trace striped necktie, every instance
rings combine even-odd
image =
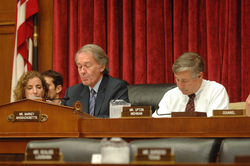
[[[189,100],[186,106],[185,112],[194,112],[195,110],[194,102],[195,94],[194,93],[190,95],[189,96],[188,94]]]
[[[90,97],[89,104],[89,113],[90,115],[94,115],[95,101],[95,95],[96,93],[94,89],[91,89]]]

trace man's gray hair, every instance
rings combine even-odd
[[[196,78],[199,73],[202,72],[204,73],[204,63],[201,56],[199,54],[192,52],[188,52],[184,53],[179,57],[177,59],[174,63],[172,67],[173,73],[176,73],[188,70],[190,70],[190,73],[193,78]]]
[[[75,61],[77,64],[77,57],[80,53],[85,52],[85,53],[90,52],[92,53],[95,59],[98,63],[101,66],[105,66],[105,68],[103,72],[104,74],[108,74],[110,70],[109,66],[108,68],[109,62],[109,60],[107,55],[104,50],[100,47],[94,44],[89,44],[85,45],[79,50],[78,51],[75,55]]]

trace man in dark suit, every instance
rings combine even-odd
[[[69,87],[66,91],[65,96],[69,97],[69,100],[62,100],[62,105],[70,106],[72,107],[75,102],[78,101],[82,102],[83,112],[84,112],[100,118],[109,118],[109,104],[112,99],[122,99],[127,102],[129,102],[128,95],[128,90],[125,81],[114,78],[108,75],[109,71],[108,63],[109,61],[108,57],[102,48],[93,44],[89,44],[84,46],[76,53],[75,57],[75,61],[78,68],[78,72],[81,78],[82,83]]]

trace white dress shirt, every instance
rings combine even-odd
[[[224,86],[214,81],[210,81],[206,80],[203,79],[202,85],[196,93],[195,92],[196,96],[194,100],[195,107],[195,111],[202,112],[206,112],[208,117],[212,116],[213,112],[211,112],[215,109],[228,109],[229,107],[229,98],[226,90]],[[152,116],[154,117],[171,117],[171,112],[185,112],[185,108],[189,98],[187,95],[182,94],[178,87],[175,88],[166,92],[159,104],[158,114],[157,116],[156,110]],[[170,114],[168,115],[159,115],[161,114]]]

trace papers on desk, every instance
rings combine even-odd
[[[39,100],[43,100],[42,99],[41,97],[31,96],[33,95],[28,95],[29,97],[29,99]]]

